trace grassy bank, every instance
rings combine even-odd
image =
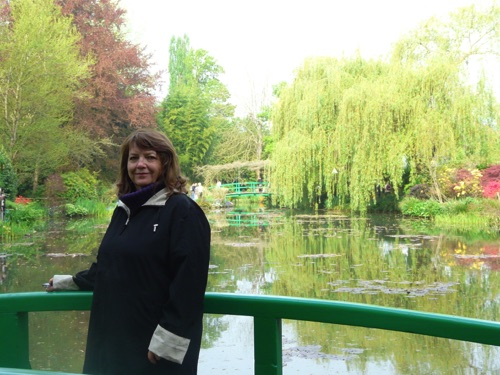
[[[399,207],[403,215],[411,217],[426,218],[430,219],[437,228],[458,232],[482,232],[491,234],[496,233],[500,235],[500,200],[493,199],[471,198],[466,198],[459,200],[452,200],[441,203],[432,199],[426,200],[422,200],[414,198],[405,198],[400,202]]]

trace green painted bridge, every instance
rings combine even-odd
[[[275,296],[230,294],[222,293],[206,293],[204,313],[249,316],[254,318],[254,375],[283,375],[283,362],[282,323],[283,319],[319,322],[396,331],[500,346],[500,322],[480,320],[463,317],[348,302]],[[26,293],[0,294],[0,375],[23,374],[55,375],[63,373],[31,370],[29,350],[29,331],[28,314],[32,312],[49,311],[87,310],[91,307],[92,292],[31,292]]]
[[[251,181],[247,182],[239,182],[217,185],[219,186],[211,186],[210,189],[213,190],[220,189],[224,189],[226,198],[237,197],[246,197],[261,196],[265,197],[271,195],[269,191],[269,183],[262,181],[263,182],[255,181]]]

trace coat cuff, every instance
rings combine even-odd
[[[158,325],[152,337],[148,350],[159,356],[175,363],[182,364],[184,358],[191,340],[174,334],[165,329],[159,325]]]
[[[79,288],[77,284],[73,281],[73,276],[71,275],[54,275],[53,278],[53,285],[54,289],[61,290],[79,290]]]

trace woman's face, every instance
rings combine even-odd
[[[132,144],[129,151],[127,166],[128,175],[135,186],[137,190],[157,181],[162,171],[160,156],[154,150],[144,150],[139,148],[134,144]]]

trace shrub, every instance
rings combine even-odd
[[[439,202],[432,199],[426,200],[421,200],[414,198],[410,197],[402,200],[399,205],[400,211],[405,215],[417,217],[423,217],[428,218],[433,217],[443,212],[443,209]]]
[[[97,186],[98,182],[96,173],[91,173],[86,167],[75,172],[70,172],[66,173],[61,176],[63,180],[66,190],[63,195],[68,201],[75,201],[78,199],[84,199],[97,200],[98,198]]]
[[[78,205],[67,203],[65,206],[65,213],[66,215],[71,217],[76,216],[84,216],[88,215],[88,211],[85,207]]]
[[[408,195],[415,198],[422,199],[427,199],[431,197],[431,189],[429,185],[427,184],[418,184],[411,187],[408,192]]]
[[[398,204],[398,200],[394,194],[384,194],[377,198],[376,203],[369,206],[368,208],[368,212],[399,212]]]
[[[485,186],[484,187],[483,196],[486,198],[500,198],[500,181],[491,181]]]
[[[458,198],[473,197],[481,197],[483,190],[481,183],[482,173],[477,169],[468,170],[464,168],[459,169],[445,168],[439,172],[438,181],[442,192],[445,196]]]
[[[500,181],[500,165],[494,165],[482,170],[482,175],[481,182],[483,186],[488,184],[491,181]]]
[[[447,202],[442,205],[443,210],[443,214],[449,214],[449,215],[465,213],[475,208],[473,207],[479,205],[477,198],[466,197],[466,198],[458,200],[451,200]]]
[[[24,201],[24,203],[9,203],[9,213],[8,217],[10,222],[18,224],[32,224],[39,220],[45,219],[46,214],[46,210],[41,206],[37,203],[29,202]]]
[[[27,205],[33,202],[32,201],[30,198],[28,198],[24,197],[20,195],[16,197],[15,202],[16,204],[23,205]]]
[[[480,197],[482,193],[481,179],[482,175],[480,171],[476,169],[470,171],[466,169],[460,169],[456,171],[455,179],[455,183],[453,189],[455,193],[457,198],[470,197]]]
[[[487,198],[494,198],[500,196],[500,165],[493,165],[483,170],[482,173],[481,183],[483,188],[483,196]]]
[[[9,157],[5,150],[0,145],[0,171],[1,169],[0,178],[0,186],[7,195],[13,196],[17,194],[18,188],[18,179]]]

